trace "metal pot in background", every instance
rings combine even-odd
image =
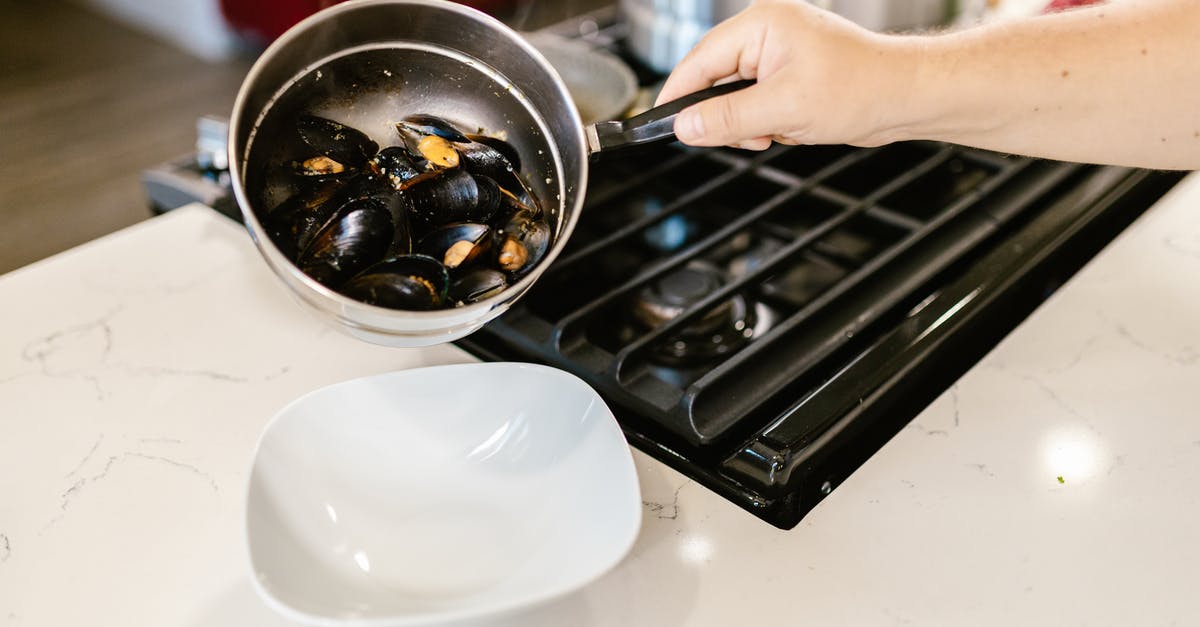
[[[668,73],[712,26],[734,15],[750,5],[752,0],[620,0],[623,18],[630,26],[629,47],[640,60],[659,72]],[[812,3],[839,13],[869,29],[881,31],[923,28],[949,22],[958,10],[959,0],[818,0]]]

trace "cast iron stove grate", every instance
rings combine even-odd
[[[608,400],[632,443],[778,527],[789,528],[1040,302],[1047,294],[1178,178],[1124,169],[1004,157],[993,153],[934,143],[903,143],[875,149],[778,146],[764,153],[665,147],[594,164],[586,206],[563,254],[515,308],[459,344],[484,358],[541,362],[571,371],[593,385]]]

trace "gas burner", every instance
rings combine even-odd
[[[657,345],[653,351],[657,362],[673,367],[699,365],[727,355],[744,345],[754,333],[755,321],[754,309],[743,296],[737,295],[715,306],[699,319]],[[632,302],[632,314],[636,322],[646,330],[652,329],[683,314],[686,309],[726,284],[728,278],[719,268],[707,262],[693,261],[682,268],[665,276],[641,290]]]

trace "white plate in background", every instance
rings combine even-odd
[[[636,97],[638,88],[636,77],[628,65],[612,54],[582,41],[569,39],[546,33],[522,33],[523,37],[542,53],[559,74],[568,88],[586,126],[598,122],[622,119]]]

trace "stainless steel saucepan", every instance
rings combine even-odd
[[[242,84],[232,115],[229,146],[234,191],[249,230],[267,263],[297,297],[342,329],[368,341],[395,346],[421,346],[451,341],[470,333],[503,312],[532,285],[563,248],[579,217],[587,182],[589,155],[631,145],[672,139],[673,115],[689,104],[746,86],[741,82],[713,88],[622,122],[606,122],[585,128],[566,87],[548,62],[518,34],[487,14],[444,0],[353,0],[319,12],[289,30],[263,53]],[[427,113],[492,133],[503,133],[519,153],[523,177],[545,208],[556,238],[546,256],[520,280],[489,299],[448,310],[402,311],[369,305],[343,296],[306,276],[271,242],[254,209],[273,207],[289,193],[289,182],[267,165],[297,152],[299,140],[293,126],[300,113],[324,115],[364,131],[382,146],[398,143],[394,124],[407,114]]]

